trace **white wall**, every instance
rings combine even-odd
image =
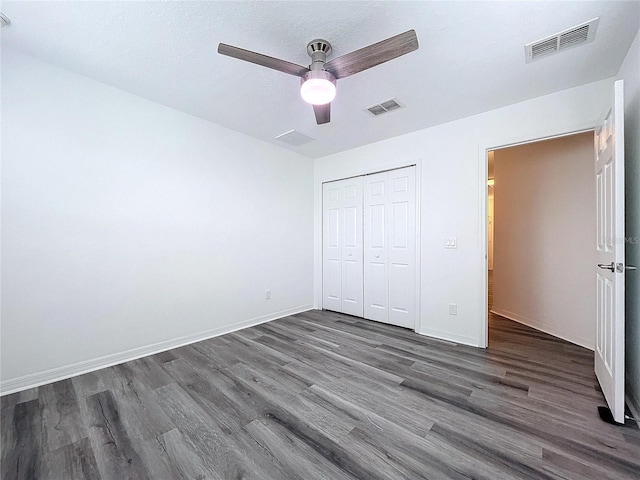
[[[596,286],[592,276],[595,262],[596,225],[595,212],[596,197],[593,168],[593,132],[589,132],[544,141],[495,150],[494,159],[495,233],[493,287],[493,312],[593,350],[595,345]]]
[[[2,60],[2,384],[6,391],[97,367],[312,307],[313,223],[313,165],[312,160],[5,49]],[[266,288],[272,289],[272,299],[265,301]]]
[[[314,249],[315,297],[316,307],[321,305],[321,183],[326,181],[418,162],[420,166],[419,183],[420,192],[421,254],[420,324],[417,329],[421,333],[473,345],[484,345],[486,332],[486,245],[486,149],[593,127],[612,87],[612,78],[495,110],[315,160],[314,225],[315,236]],[[444,250],[445,240],[447,236],[457,236],[458,249]],[[449,316],[448,303],[458,303],[458,316]],[[403,114],[399,111],[390,115]]]
[[[626,226],[626,263],[640,268],[640,31],[629,49],[619,73],[619,78],[624,79],[625,111],[625,160]],[[628,403],[634,411],[636,418],[640,418],[640,270],[626,272],[626,390]]]

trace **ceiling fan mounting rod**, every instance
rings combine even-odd
[[[315,39],[308,43],[307,47],[307,51],[312,60],[310,67],[309,66],[310,70],[323,70],[326,62],[327,55],[329,55],[332,49],[330,44],[328,41],[321,39]]]

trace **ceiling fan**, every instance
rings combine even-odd
[[[311,65],[306,67],[262,54],[226,44],[220,43],[218,47],[218,53],[294,75],[301,78],[301,97],[313,106],[317,124],[322,124],[330,122],[330,107],[336,93],[335,80],[349,76],[396,58],[418,49],[418,42],[414,29],[403,33],[336,58],[327,62],[327,57],[331,51],[331,46],[328,41],[320,39],[312,40],[307,46],[307,51],[311,58]]]

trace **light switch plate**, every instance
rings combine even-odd
[[[450,249],[456,249],[457,247],[457,241],[456,237],[446,237],[445,242],[445,248]]]
[[[457,315],[457,304],[451,303],[449,305],[449,315]]]

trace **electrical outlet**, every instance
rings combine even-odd
[[[449,315],[453,315],[453,316],[457,315],[457,304],[453,303],[450,303],[449,306]]]
[[[268,288],[265,292],[265,300],[270,300],[271,298],[271,290],[269,289]]]

